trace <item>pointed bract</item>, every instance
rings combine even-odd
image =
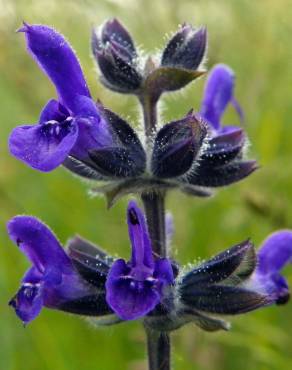
[[[193,174],[189,176],[188,181],[191,185],[210,187],[220,187],[230,185],[243,179],[248,176],[258,168],[257,161],[234,161],[230,163],[222,166],[206,166],[200,165]]]
[[[190,25],[183,25],[179,30],[170,40],[162,54],[161,61],[161,66],[166,66],[179,67],[188,70],[196,70],[200,65],[203,60],[206,51],[207,43],[207,32],[205,27],[201,28],[197,30],[193,29]]]
[[[166,124],[157,134],[155,139],[151,163],[153,174],[158,177],[167,178],[177,177],[186,174],[190,169],[196,160],[204,140],[207,134],[207,129],[203,122],[198,119],[195,115],[187,115],[184,119]]]

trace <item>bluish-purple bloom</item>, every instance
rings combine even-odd
[[[40,312],[43,306],[76,313],[89,315],[93,314],[91,306],[94,302],[96,306],[94,314],[97,314],[98,306],[101,305],[106,314],[109,310],[105,308],[105,299],[104,295],[82,279],[75,269],[71,261],[50,229],[34,217],[24,216],[15,216],[8,224],[8,230],[10,237],[19,247],[31,262],[33,266],[27,271],[22,281],[21,287],[14,298],[10,301],[10,305],[14,307],[16,313],[23,322],[27,323],[35,318]]]
[[[109,272],[106,284],[107,301],[116,314],[123,319],[128,320],[140,318],[150,312],[161,300],[165,289],[173,283],[174,278],[171,263],[167,258],[160,258],[154,259],[152,252],[151,243],[144,216],[142,212],[137,206],[135,202],[131,201],[128,207],[127,217],[132,250],[131,260],[127,263],[124,259],[119,259],[114,262]]]
[[[210,72],[206,84],[200,113],[202,116],[209,124],[214,136],[227,133],[240,129],[235,126],[222,126],[221,122],[221,118],[226,109],[229,104],[233,104],[241,119],[243,119],[243,114],[239,105],[234,97],[234,87],[235,75],[231,68],[223,64],[217,64]]]
[[[288,230],[281,230],[270,235],[263,243],[258,252],[258,264],[253,277],[253,284],[258,286],[271,296],[273,296],[277,304],[282,304],[287,302],[290,296],[289,289],[286,279],[281,274],[281,270],[288,264],[292,264],[292,231]]]
[[[106,122],[101,115],[99,110],[92,99],[75,53],[63,36],[48,26],[25,24],[19,31],[25,33],[28,51],[51,80],[55,86],[58,94],[58,101],[53,99],[48,102],[41,113],[38,124],[20,126],[14,129],[9,140],[10,151],[15,156],[30,166],[41,171],[50,171],[62,164],[69,155],[81,159],[88,158],[88,151],[112,145],[112,139]]]
[[[231,184],[244,178],[257,169],[257,163],[253,160],[246,160],[244,155],[247,139],[245,132],[242,128],[234,126],[222,126],[221,122],[221,118],[228,104],[233,104],[242,119],[243,113],[234,97],[234,73],[227,65],[219,64],[212,69],[207,80],[204,93],[200,115],[207,124],[209,128],[209,134],[208,143],[200,158],[199,164],[195,171],[188,176],[188,180],[190,184],[208,187],[218,187]]]

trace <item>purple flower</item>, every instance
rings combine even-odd
[[[46,172],[52,170],[64,162],[68,155],[81,159],[88,158],[88,151],[112,145],[112,139],[107,124],[96,105],[91,98],[89,91],[76,55],[64,37],[48,26],[25,24],[19,31],[25,33],[28,51],[51,80],[55,86],[58,94],[58,101],[53,99],[48,102],[41,113],[38,124],[20,126],[14,129],[9,140],[10,151],[16,157],[35,169]]]
[[[258,252],[258,264],[253,277],[253,284],[261,289],[274,298],[277,304],[285,304],[290,298],[289,288],[286,280],[280,273],[286,264],[292,263],[292,231],[288,230],[283,230],[274,233],[267,238],[263,243]]]
[[[243,119],[243,114],[239,105],[234,97],[234,83],[235,77],[233,71],[226,65],[222,64],[218,64],[211,70],[205,86],[205,90],[200,113],[202,116],[208,123],[213,132],[213,136],[215,136],[228,133],[235,130],[241,130],[237,127],[233,126],[228,126],[222,127],[221,122],[221,118],[225,110],[230,103],[234,106],[241,119]]]
[[[84,315],[102,315],[112,313],[105,301],[105,292],[85,282],[77,272],[69,258],[50,229],[35,218],[27,216],[17,216],[8,223],[8,230],[10,237],[19,247],[22,252],[26,255],[33,265],[26,273],[22,281],[21,287],[10,303],[19,317],[25,324],[37,317],[43,306],[47,307]]]
[[[159,258],[155,260],[152,253],[151,243],[146,225],[144,216],[142,212],[137,206],[135,202],[131,201],[128,207],[127,217],[128,221],[129,233],[132,246],[132,255],[129,263],[122,259],[116,260],[112,265],[109,272],[106,283],[106,298],[108,303],[117,315],[123,319],[128,320],[136,319],[145,315],[155,308],[156,305],[161,302],[164,292],[173,282],[174,278],[171,263],[167,258]]]
[[[245,133],[240,127],[232,126],[221,126],[221,118],[225,110],[229,103],[233,104],[242,120],[243,117],[242,112],[234,97],[234,73],[229,67],[222,64],[219,64],[212,69],[206,84],[200,115],[204,121],[208,124],[209,130],[209,135],[205,149],[202,153],[196,170],[189,174],[187,181],[192,185],[212,188],[229,185],[246,177],[258,168],[256,161],[245,159],[245,149],[248,141]]]

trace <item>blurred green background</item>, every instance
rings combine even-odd
[[[0,0],[0,115],[1,119],[0,148],[0,370],[145,370],[144,334],[140,324],[132,322],[112,328],[96,329],[80,318],[44,309],[41,315],[25,329],[6,303],[17,289],[19,281],[28,265],[27,260],[7,238],[5,227],[7,220],[17,214],[31,214],[40,218],[53,228],[63,243],[76,232],[125,258],[130,254],[125,217],[126,199],[122,200],[111,211],[106,210],[104,198],[91,199],[84,184],[61,168],[49,174],[42,174],[27,167],[8,154],[7,138],[12,128],[19,124],[36,122],[40,109],[48,99],[55,95],[54,88],[26,53],[23,35],[13,32],[23,21],[52,25],[69,39],[78,54],[94,96],[98,97],[109,107],[137,124],[140,114],[134,98],[110,93],[100,85],[89,48],[91,28],[108,18],[117,17],[124,23],[145,51],[155,51],[164,45],[168,34],[184,21],[199,25],[206,24],[209,32],[209,51],[208,68],[218,62],[228,63],[237,73],[236,95],[246,114],[246,126],[251,142],[250,155],[258,159],[263,167],[244,182],[222,190],[213,199],[192,199],[178,193],[170,193],[167,205],[174,213],[176,229],[173,243],[176,257],[182,263],[210,256],[250,236],[257,246],[271,232],[278,228],[292,227],[292,44],[292,2],[288,0],[179,0],[135,0],[44,0]],[[282,307],[272,307],[237,318],[230,333],[207,334],[190,325],[173,334],[174,348],[173,361],[175,370],[201,369],[234,370],[292,369],[292,303]],[[161,119],[166,122],[171,118],[179,118],[192,107],[199,108],[204,82],[204,78],[187,88],[185,92],[166,96],[163,100]],[[238,123],[236,115],[230,109],[224,119],[224,123]],[[284,271],[292,285],[292,268]]]

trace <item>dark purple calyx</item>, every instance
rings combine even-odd
[[[195,70],[199,67],[203,60],[205,55],[207,44],[207,32],[205,27],[195,30],[192,26],[188,25],[183,25],[174,35],[169,41],[162,54],[161,61],[161,66],[168,66],[180,68],[188,70]]]
[[[199,153],[207,134],[207,128],[203,121],[193,114],[189,114],[181,120],[168,123],[159,130],[155,138],[154,146],[152,155],[151,168],[154,175],[161,178],[172,178],[184,175],[190,170],[198,158]]]
[[[105,86],[112,90],[124,93],[135,93],[140,88],[142,81],[142,77],[136,66],[137,54],[133,40],[128,32],[117,19],[113,19],[104,23],[99,30],[93,30],[91,42],[92,50],[94,56],[96,60],[102,75],[101,80]]]
[[[234,126],[228,126],[222,127],[221,123],[221,119],[225,111],[229,104],[232,104],[236,110],[242,122],[243,119],[243,113],[238,103],[234,97],[235,74],[227,65],[221,64],[217,64],[210,72],[205,87],[203,100],[200,113],[204,119],[208,122],[213,131],[214,136],[220,135],[238,129]]]

